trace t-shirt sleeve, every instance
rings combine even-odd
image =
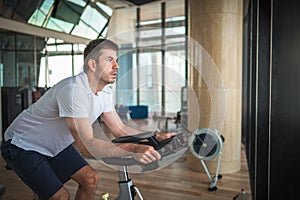
[[[90,115],[88,115],[89,105],[88,100],[89,96],[83,88],[79,88],[70,86],[65,86],[67,87],[62,88],[56,95],[59,111],[59,116],[62,117],[86,118]]]

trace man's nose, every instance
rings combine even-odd
[[[119,67],[118,63],[115,59],[113,62],[113,69],[118,69]]]

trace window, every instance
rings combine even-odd
[[[129,56],[122,55],[119,59],[120,61],[120,70],[123,63],[131,67],[125,72],[119,72],[119,79],[121,83],[117,82],[117,104],[128,105],[148,105],[150,113],[157,113],[162,114],[166,113],[171,114],[178,112],[181,108],[181,88],[186,86],[185,42],[185,17],[183,16],[171,17],[166,19],[166,29],[161,28],[162,19],[156,19],[140,21],[140,27],[137,35],[139,35],[138,39],[137,48],[132,46],[132,51],[128,50],[130,45],[129,45],[122,49],[130,52],[134,52],[128,60]],[[123,79],[131,82],[126,89],[124,88]],[[127,63],[129,59],[133,63]],[[122,62],[125,58],[127,62]]]
[[[63,79],[70,76],[75,75],[83,71],[83,51],[86,45],[76,44],[67,44],[60,40],[49,38],[47,42],[45,55],[41,59],[41,64],[38,83],[39,87],[51,87],[58,82]]]
[[[43,55],[44,43],[44,38],[37,37],[30,35],[23,34],[11,32],[9,31],[1,30],[0,37],[0,43],[2,44],[0,48],[0,66],[1,86],[8,87],[22,87],[27,85],[31,87],[36,87],[37,83],[36,81],[37,77],[36,75],[40,68],[40,59]]]
[[[80,0],[43,0],[39,8],[35,9],[33,13],[28,20],[28,23],[41,27],[73,35],[91,39],[97,39],[95,38],[105,37],[107,27],[107,23],[109,19],[112,14],[112,9],[105,5],[99,2]]]

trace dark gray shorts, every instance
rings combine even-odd
[[[83,167],[88,164],[86,161],[72,145],[69,146],[61,152],[55,157],[49,157],[41,154],[34,151],[27,151],[20,148],[10,143],[10,141],[7,142],[3,141],[1,147],[1,152],[2,156],[8,164],[22,180],[25,184],[29,186],[39,197],[39,199],[48,199],[58,191],[62,187],[64,183],[68,181],[73,174]]]

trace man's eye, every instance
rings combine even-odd
[[[111,63],[112,61],[113,63],[113,59],[112,58],[108,58],[107,61]]]

